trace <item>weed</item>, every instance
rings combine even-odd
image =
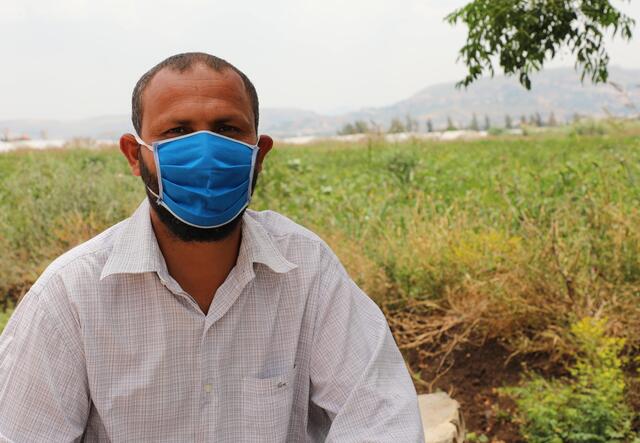
[[[478,434],[474,432],[468,432],[465,437],[466,441],[471,442],[483,443],[487,443],[489,442],[489,438],[484,434]]]
[[[4,312],[0,311],[0,334],[8,322],[11,315],[13,311],[14,310],[10,309]]]
[[[609,333],[626,338],[629,349],[640,348],[640,230],[640,186],[640,152],[635,134],[581,137],[579,143],[563,134],[466,142],[413,141],[389,145],[375,138],[352,144],[321,142],[311,147],[276,147],[265,160],[251,208],[275,210],[316,231],[333,247],[356,282],[390,314],[393,331],[403,349],[436,345],[443,334],[464,334],[465,338],[499,337],[515,353],[542,351],[554,353],[557,358],[573,351],[568,325],[578,318],[598,314],[610,317]],[[14,152],[0,155],[0,294],[18,298],[56,256],[130,215],[145,195],[141,180],[133,176],[116,148]]]
[[[502,391],[515,399],[522,425],[521,430],[526,440],[534,443],[561,442],[572,443],[576,442],[607,443],[636,441],[637,436],[631,430],[631,425],[634,414],[625,402],[625,380],[622,368],[624,358],[620,357],[624,344],[624,339],[610,337],[605,334],[606,321],[586,318],[570,327],[577,349],[576,362],[569,370],[571,377],[567,379],[548,380],[536,375],[530,375],[528,380],[520,387],[507,388]]]

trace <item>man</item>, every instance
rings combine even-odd
[[[125,134],[119,143],[134,175],[142,177],[148,197],[132,216],[56,259],[23,298],[0,339],[0,439],[13,442],[130,441],[302,442],[307,441],[361,442],[415,442],[423,439],[415,389],[382,312],[351,280],[334,254],[318,237],[278,213],[245,210],[263,163],[274,142],[267,135],[258,136],[258,97],[248,77],[225,61],[202,52],[172,56],[144,74],[133,91],[132,121],[137,134]]]

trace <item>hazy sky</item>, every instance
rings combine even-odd
[[[465,68],[455,60],[467,29],[460,25],[454,28],[443,22],[444,15],[467,1],[463,0],[253,0],[173,0],[0,0],[0,119],[23,118],[77,118],[130,112],[130,95],[136,81],[144,72],[169,55],[186,51],[204,51],[223,57],[244,71],[256,85],[263,107],[292,107],[328,112],[389,104],[402,99],[431,84],[460,79]],[[639,21],[631,44],[618,40],[609,45],[612,64],[640,69],[640,0],[632,0],[630,4],[622,1],[614,2]],[[552,65],[572,65],[572,59],[566,58]]]

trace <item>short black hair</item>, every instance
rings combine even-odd
[[[198,52],[189,52],[171,56],[156,65],[144,74],[142,76],[135,85],[132,96],[132,123],[138,135],[141,135],[143,109],[142,96],[146,88],[154,76],[160,71],[165,68],[177,71],[181,73],[187,71],[193,66],[200,63],[203,64],[217,72],[221,72],[227,69],[230,69],[239,75],[249,96],[254,116],[254,122],[256,133],[258,129],[259,115],[259,105],[257,93],[255,87],[246,75],[230,63],[223,59],[206,53]]]

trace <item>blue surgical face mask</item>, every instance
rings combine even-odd
[[[189,225],[200,228],[213,228],[222,226],[230,222],[248,206],[251,198],[252,183],[257,155],[259,149],[257,145],[251,145],[208,131],[199,131],[190,134],[147,144],[136,134],[136,141],[153,152],[156,167],[159,193],[149,190],[157,199],[157,203],[165,208],[178,219]]]

